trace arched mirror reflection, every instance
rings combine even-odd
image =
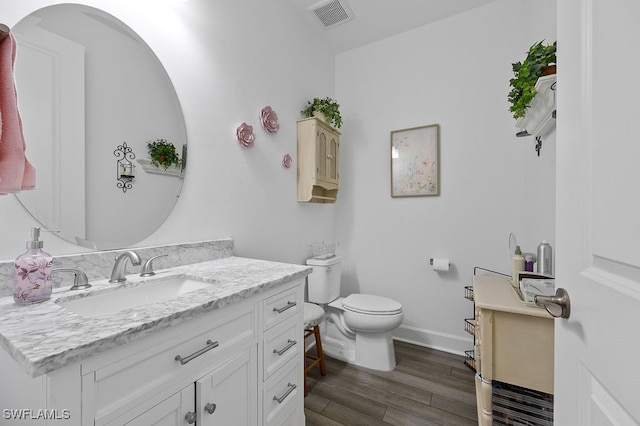
[[[22,117],[28,157],[37,169],[37,189],[16,194],[24,207],[47,229],[60,229],[59,236],[66,240],[89,248],[104,249],[122,248],[141,241],[155,231],[168,217],[180,194],[184,170],[180,167],[149,166],[148,144],[160,139],[174,144],[178,157],[186,153],[186,131],[182,111],[173,86],[161,63],[146,43],[124,23],[101,10],[79,4],[61,4],[43,8],[24,18],[12,29],[18,44],[15,72],[19,106]],[[118,153],[123,144],[131,151],[129,169],[123,166]]]

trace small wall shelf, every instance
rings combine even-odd
[[[179,177],[183,177],[183,172],[180,167],[173,165],[167,168],[166,170],[162,167],[158,167],[152,164],[150,159],[137,159],[136,161],[140,164],[144,171],[148,173],[160,174]]]
[[[525,116],[520,118],[515,122],[518,129],[524,129],[530,135],[542,137],[546,135],[556,126],[555,119],[556,101],[555,97],[556,83],[557,78],[555,74],[539,78],[535,86],[537,93],[535,97],[527,109]]]

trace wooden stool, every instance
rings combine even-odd
[[[320,366],[320,371],[322,376],[326,376],[326,367],[322,348],[319,325],[321,323],[325,313],[322,307],[312,303],[304,302],[304,326],[305,332],[304,336],[305,340],[305,348],[304,389],[304,396],[308,394],[307,387],[307,373],[313,368],[318,365]],[[317,356],[311,355],[306,353],[306,339],[314,334]],[[313,361],[307,366],[307,360]]]

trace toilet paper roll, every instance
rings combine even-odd
[[[434,271],[443,272],[449,271],[450,265],[450,263],[448,259],[433,259],[432,263]]]

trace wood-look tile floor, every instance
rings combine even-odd
[[[318,367],[309,373],[307,385],[309,390],[304,402],[306,421],[306,426],[327,425],[363,426],[402,425],[418,426],[423,425],[477,425],[474,373],[464,365],[463,357],[402,342],[394,341],[397,368],[390,372],[373,371],[353,366],[326,356],[327,376],[321,376]]]

